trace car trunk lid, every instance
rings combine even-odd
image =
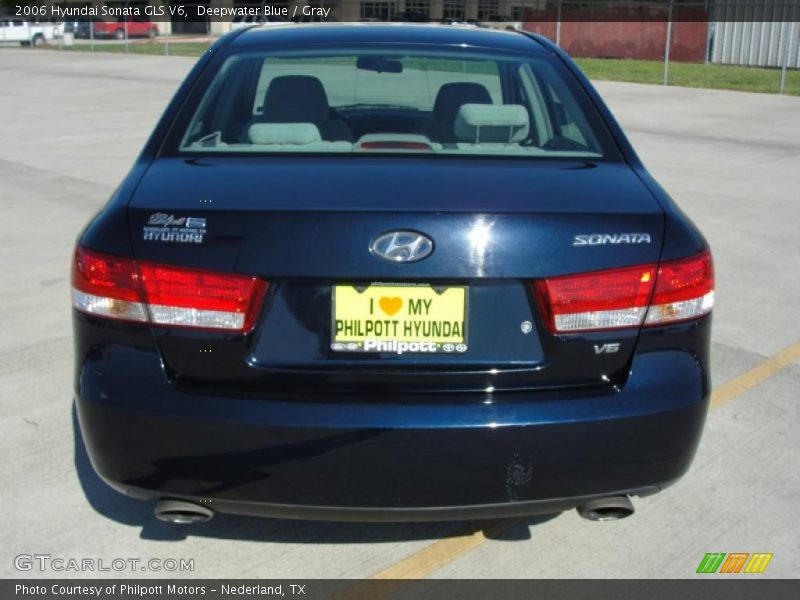
[[[663,212],[632,170],[625,164],[515,160],[345,157],[244,158],[160,159],[151,166],[129,205],[130,232],[136,259],[202,269],[258,275],[271,283],[256,330],[245,336],[162,328],[155,329],[166,363],[177,379],[251,387],[283,385],[294,389],[324,385],[328,390],[348,390],[355,387],[456,390],[491,390],[606,384],[614,375],[623,374],[637,339],[636,329],[553,336],[543,327],[530,282],[540,278],[658,262],[663,232]],[[447,353],[343,352],[333,350],[332,287],[341,283],[363,288],[374,283],[466,288],[465,324],[468,351]],[[392,231],[421,232],[434,242],[428,258],[410,264],[382,260],[369,250],[375,236]]]

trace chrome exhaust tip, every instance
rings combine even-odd
[[[214,515],[214,511],[211,508],[185,501],[164,499],[157,502],[154,511],[154,516],[161,521],[173,524],[191,524],[205,522],[209,521]]]
[[[610,521],[622,519],[632,515],[635,511],[633,504],[627,496],[616,496],[593,500],[577,507],[577,511],[582,518],[593,521]]]

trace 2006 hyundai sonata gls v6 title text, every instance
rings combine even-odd
[[[160,499],[156,515],[175,522],[207,518],[215,511],[317,519],[406,520],[509,516],[577,508],[591,518],[614,518],[633,512],[629,497],[657,492],[687,471],[701,434],[709,395],[708,350],[714,283],[712,260],[705,240],[643,167],[603,102],[569,59],[548,41],[522,33],[442,26],[369,24],[242,29],[222,39],[199,61],[173,99],[128,177],[78,240],[72,276],[76,353],[76,400],[81,428],[94,468],[113,488],[141,499]]]

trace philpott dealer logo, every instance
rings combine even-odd
[[[706,553],[697,568],[696,572],[703,574],[737,574],[741,573],[750,574],[762,574],[774,555],[770,553]]]

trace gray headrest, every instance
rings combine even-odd
[[[458,111],[454,126],[454,132],[459,141],[470,143],[517,143],[527,138],[529,128],[529,122],[528,113],[522,105],[502,105],[464,104]]]
[[[317,126],[312,123],[255,123],[249,127],[248,134],[251,142],[255,144],[307,145],[322,141],[321,140],[320,132]]]
[[[327,96],[323,86],[319,79],[311,76],[292,75],[276,77],[271,81],[265,94],[263,106],[263,121],[289,123],[312,123],[319,125],[325,122],[329,117],[330,109]]]
[[[436,121],[445,125],[451,127],[461,106],[468,103],[477,104],[491,104],[492,100],[487,88],[481,84],[469,82],[454,82],[442,85],[437,94],[433,109],[433,116]]]

